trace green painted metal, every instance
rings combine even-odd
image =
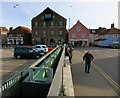
[[[55,51],[48,57],[43,61],[44,62],[40,64],[39,67],[41,67],[52,68],[54,63],[55,62],[57,57],[61,50],[61,48],[59,48]],[[33,74],[33,79],[36,81],[45,81],[47,78],[47,70],[34,69]]]

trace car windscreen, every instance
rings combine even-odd
[[[44,48],[48,48],[46,46],[42,46]]]

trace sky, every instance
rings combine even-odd
[[[35,17],[43,11],[45,10],[45,8],[49,7],[54,11],[61,15],[62,16],[67,19],[67,30],[69,27],[69,17],[70,19],[70,28],[76,24],[77,20],[78,20],[84,25],[88,28],[94,29],[98,29],[100,27],[105,27],[109,29],[110,28],[112,23],[114,23],[116,28],[118,28],[118,0],[105,0],[107,1],[101,0],[96,0],[98,1],[92,0],[60,0],[62,1],[56,0],[34,0],[2,0],[0,3],[0,26],[3,26],[8,28],[11,27],[15,28],[19,26],[22,26],[27,27],[31,29],[31,21],[33,17]],[[19,6],[15,8],[12,7],[19,3]]]

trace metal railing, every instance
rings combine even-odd
[[[30,66],[29,69],[29,78],[30,82],[35,82],[33,83],[38,82],[51,83],[52,82],[53,74],[53,68],[54,62],[55,62],[57,58],[59,53],[60,53],[61,49],[61,47],[57,47],[57,48],[53,50],[51,55],[50,55],[45,59],[41,58],[38,63],[39,64],[36,63]]]
[[[0,84],[0,95],[1,97],[3,93],[9,89],[15,84],[19,81],[22,79],[20,78],[23,78],[26,74],[27,76],[28,70],[28,68],[25,68],[25,69],[21,71],[9,79],[3,83],[2,84],[1,86]],[[33,63],[31,67],[29,68],[29,72],[32,67],[35,71],[36,69],[36,65],[40,65],[38,64],[44,60],[44,62],[42,66],[41,64],[42,67],[47,65],[46,64],[50,65],[49,66],[51,65],[52,62],[47,62],[49,61],[47,60],[52,61],[51,59],[54,59],[56,56],[51,55],[54,53],[58,54],[58,51],[56,52],[54,51],[58,50],[60,51],[60,49],[61,48],[57,47],[56,48],[52,50],[48,53],[46,54],[42,57]],[[46,70],[44,71],[48,73],[48,79],[48,80],[47,80],[46,80],[48,84],[48,81],[49,79],[49,83],[51,80],[49,78],[51,78],[52,74],[52,68],[45,67],[45,68],[41,68],[37,67],[38,70]],[[45,59],[49,56],[50,56],[49,59]],[[50,73],[51,76],[49,76]],[[47,64],[49,63],[50,63],[51,64]]]
[[[23,77],[28,73],[28,68],[26,68],[20,72],[6,81],[3,83],[2,84],[0,88],[0,95],[4,92],[8,90],[10,88],[16,83]]]

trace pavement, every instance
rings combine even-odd
[[[82,56],[78,50],[74,50],[73,53],[72,63],[71,66],[71,70],[73,81],[74,90],[75,96],[118,96],[118,93],[114,91],[114,90],[104,78],[103,76],[102,78],[102,74],[101,76],[99,72],[98,74],[98,72],[91,64],[90,73],[85,73],[84,70],[84,66],[85,68],[83,61]]]
[[[0,81],[0,85],[2,81],[2,83],[3,83],[18,73],[23,70],[23,69],[28,67],[32,65],[30,64],[32,64],[38,59],[15,59],[13,56],[14,52],[13,54],[13,49],[7,49],[9,48],[5,49],[0,49],[1,56],[0,57],[0,80],[3,80],[1,81]]]

